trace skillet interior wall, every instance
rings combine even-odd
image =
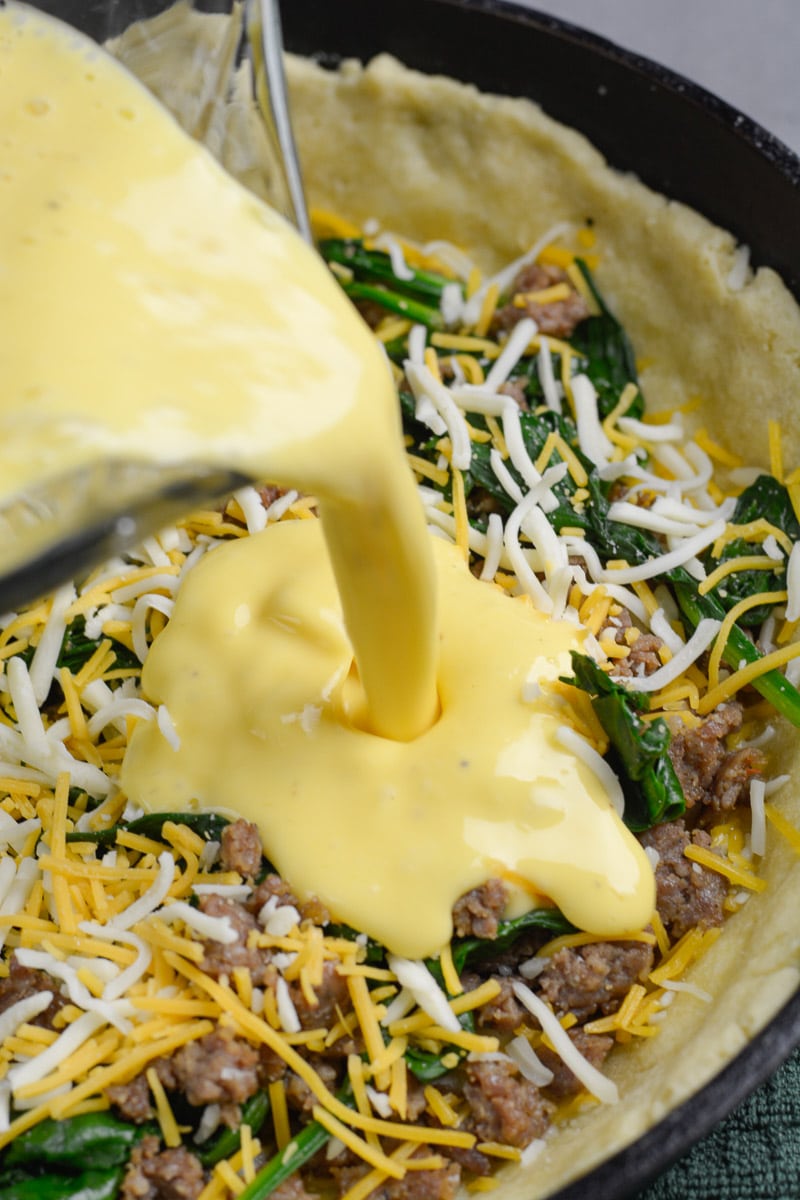
[[[643,388],[655,407],[679,403],[696,394],[703,399],[702,420],[728,444],[764,465],[767,461],[766,415],[782,419],[787,463],[797,463],[800,444],[791,411],[800,389],[800,311],[776,275],[762,269],[736,292],[727,283],[737,247],[733,238],[693,211],[656,195],[631,177],[612,172],[582,136],[551,121],[530,103],[482,95],[450,80],[419,76],[384,56],[365,70],[353,62],[334,75],[305,60],[292,59],[289,70],[295,126],[311,203],[330,208],[359,222],[376,216],[389,227],[421,240],[449,236],[465,244],[486,269],[495,269],[526,249],[545,229],[560,220],[594,220],[602,255],[598,279],[649,366],[642,373]],[[715,998],[710,1006],[690,995],[679,995],[658,1038],[624,1048],[611,1067],[625,1097],[618,1107],[593,1110],[563,1130],[530,1171],[506,1171],[507,1197],[544,1196],[628,1142],[712,1076],[766,1021],[797,987],[800,934],[794,915],[800,896],[800,869],[792,852],[771,834],[767,892],[747,903],[691,978]],[[795,733],[783,730],[773,769],[790,772],[799,753]],[[782,797],[782,808],[800,822],[800,794]]]
[[[289,63],[296,128],[311,201],[360,221],[377,216],[389,227],[421,239],[448,236],[461,240],[489,270],[521,252],[555,221],[594,218],[604,256],[598,279],[631,333],[639,353],[654,363],[642,375],[649,398],[664,406],[698,393],[706,404],[703,418],[723,441],[766,463],[766,415],[782,418],[787,462],[798,462],[798,433],[791,418],[800,379],[800,316],[794,302],[773,273],[763,270],[736,293],[726,283],[736,253],[734,239],[689,210],[651,193],[631,178],[614,174],[581,136],[550,121],[529,103],[488,97],[450,81],[419,76],[384,58],[365,73],[353,63],[336,76],[304,61]],[[545,1196],[627,1143],[702,1084],[754,1034],[797,986],[800,934],[793,916],[800,902],[800,868],[790,850],[770,834],[767,893],[749,901],[691,978],[715,997],[710,1007],[689,995],[679,995],[658,1038],[624,1048],[611,1067],[625,1097],[619,1106],[594,1109],[562,1131],[530,1169],[508,1168],[502,1195],[510,1200]],[[171,21],[156,43],[138,40],[116,48],[157,92],[180,72],[186,86],[173,98],[178,107],[191,104],[192,88],[185,66],[198,64],[197,40],[212,35],[211,26],[181,6],[181,21]],[[791,771],[798,753],[795,735],[783,730],[774,769]],[[239,107],[232,125],[241,141],[235,152],[250,163],[247,129]],[[800,793],[789,788],[779,803],[790,818],[800,824]]]

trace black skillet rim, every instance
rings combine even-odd
[[[782,1064],[800,1043],[800,992],[796,993],[721,1071],[642,1136],[551,1196],[552,1200],[621,1200],[639,1191],[707,1135]],[[552,15],[525,8],[506,0],[425,0],[429,3],[464,11],[475,10],[487,17],[534,27],[557,38],[575,43],[647,80],[649,84],[701,110],[777,171],[791,187],[800,187],[800,160],[785,144],[755,121],[706,89],[661,64]],[[755,263],[774,266],[800,299],[800,262],[777,265],[765,246],[756,246]],[[558,119],[558,114],[545,100],[543,108]],[[289,23],[293,0],[285,1]],[[333,63],[335,56],[323,55],[325,63]],[[684,199],[703,212],[696,200]],[[800,196],[795,204],[800,218]],[[650,186],[659,186],[643,176]],[[800,242],[796,254],[800,261]]]
[[[622,1200],[643,1187],[691,1148],[776,1070],[800,1042],[800,995],[798,991],[753,1039],[718,1074],[642,1136],[550,1197],[556,1200]],[[492,21],[533,28],[565,43],[572,43],[628,72],[680,105],[692,106],[779,175],[788,188],[800,188],[800,160],[786,145],[755,121],[712,93],[669,68],[562,19],[503,0],[403,0],[406,8],[450,9]],[[315,53],[314,34],[297,26],[297,12],[307,13],[316,2],[319,16],[324,17],[326,8],[338,33],[342,24],[338,15],[330,16],[339,6],[331,0],[283,0],[282,13],[288,47],[302,53]],[[105,5],[102,0],[39,0],[39,6],[101,38],[109,32],[102,15]],[[800,300],[800,242],[793,256],[771,254],[767,243],[755,242],[755,262],[775,267]],[[717,220],[707,206],[673,186],[668,188],[643,170],[639,176],[651,186],[675,196]],[[413,53],[407,60],[420,70],[454,72],[446,58],[426,65]],[[592,140],[604,151],[612,165],[632,170],[632,163],[621,162],[593,135]],[[339,55],[325,51],[320,56],[327,64],[356,51],[348,48]],[[164,5],[140,0],[139,9],[152,12]],[[556,107],[544,101],[543,106],[555,119],[562,119]],[[524,91],[499,87],[488,89],[518,95]],[[734,221],[717,222],[739,234]],[[214,0],[208,0],[197,7],[218,8]],[[796,216],[800,216],[800,197],[794,198]],[[376,0],[361,0],[365,7]]]
[[[522,7],[511,0],[382,0],[379,7],[374,0],[281,0],[284,32],[288,48],[332,66],[345,57],[367,59],[385,47],[412,68],[475,82],[484,91],[513,96],[530,95],[551,116],[582,131],[616,169],[634,172],[649,186],[692,207],[753,248],[753,264],[773,267],[800,300],[800,244],[797,190],[800,186],[800,160],[786,145],[751,118],[681,74],[558,17]],[[592,92],[579,77],[557,82],[546,93],[549,63],[531,60],[531,84],[507,83],[502,54],[507,46],[518,76],[521,52],[514,33],[533,42],[544,35],[571,65],[589,61],[606,66],[614,76],[611,88]],[[656,143],[672,122],[678,137],[667,156]],[[654,139],[652,148],[643,142],[641,124],[649,121]],[[632,111],[617,86],[636,95],[636,111]],[[775,208],[769,212],[757,190],[766,187]],[[629,145],[625,127],[639,122],[640,129]],[[455,33],[452,44],[445,33],[449,20],[453,25]],[[576,117],[573,93],[583,109]]]

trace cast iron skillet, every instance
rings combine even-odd
[[[754,262],[774,267],[796,295],[800,296],[800,160],[764,129],[719,99],[671,71],[560,20],[498,0],[304,0],[282,0],[284,35],[289,49],[330,62],[345,56],[367,59],[387,49],[411,67],[475,83],[481,90],[533,98],[553,117],[584,132],[617,169],[633,171],[650,186],[693,207],[752,247]]]
[[[409,66],[473,83],[485,91],[532,98],[551,116],[582,131],[617,169],[634,171],[649,186],[694,208],[750,246],[752,263],[775,268],[800,301],[800,159],[763,128],[705,90],[669,70],[558,19],[497,0],[327,0],[283,0],[282,11],[287,48],[333,66],[342,57],[370,58],[387,49]],[[557,1193],[551,1200],[621,1200],[642,1188],[706,1134],[779,1066],[800,1042],[800,992],[724,1070],[637,1141]]]
[[[367,59],[387,49],[411,67],[474,83],[482,90],[535,99],[553,117],[584,132],[615,168],[633,171],[648,185],[695,208],[750,246],[753,264],[774,267],[800,301],[800,160],[765,129],[708,92],[671,71],[560,20],[496,0],[283,0],[282,17],[287,48],[333,66],[343,57]],[[643,1187],[707,1133],[780,1065],[800,1042],[800,992],[726,1068],[643,1137],[561,1191],[551,1200],[620,1200]],[[131,20],[131,9],[145,17],[165,6],[154,0],[40,0],[38,5],[100,39],[118,32]],[[204,0],[197,7],[225,8],[224,0]]]

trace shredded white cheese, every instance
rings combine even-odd
[[[579,734],[569,726],[561,726],[556,733],[557,740],[568,750],[583,761],[598,778],[613,808],[621,819],[624,814],[624,795],[618,778],[606,760]]]
[[[503,526],[501,517],[497,512],[489,513],[486,535],[486,552],[480,576],[481,580],[493,580],[499,567],[503,549]]]
[[[622,683],[628,690],[645,693],[659,691],[683,675],[686,671],[708,648],[714,640],[722,622],[705,617],[700,622],[689,640],[680,647],[669,662],[649,675],[635,676],[623,679]]]
[[[610,505],[608,514],[609,520],[667,535],[682,537],[699,533],[701,527],[697,524],[689,525],[684,521],[672,519],[658,510],[655,505],[650,510],[626,501],[616,501]]]
[[[67,611],[75,598],[75,590],[71,583],[58,589],[53,596],[50,613],[33,656],[30,666],[30,679],[37,705],[41,706],[47,697],[55,675],[57,662],[67,625]]]
[[[582,374],[574,376],[571,382],[575,411],[578,439],[581,450],[587,458],[598,467],[605,466],[613,454],[613,447],[602,428],[598,410],[596,389],[588,377]]]
[[[264,906],[259,915],[259,919],[267,933],[273,936],[280,937],[285,936],[300,923],[301,917],[299,911],[292,905],[276,905],[272,911],[264,916]]]
[[[234,497],[238,503],[244,516],[248,531],[251,535],[264,529],[267,523],[267,513],[259,493],[253,486],[247,486],[234,493]]]
[[[156,880],[140,897],[125,909],[111,917],[109,923],[119,929],[128,929],[154,912],[162,903],[173,882],[175,869],[175,861],[171,853],[164,851],[159,856],[159,870]]]
[[[15,1034],[20,1025],[31,1021],[47,1009],[53,998],[53,991],[42,991],[17,1001],[11,1005],[0,1014],[0,1044]]]
[[[525,1036],[520,1034],[511,1040],[506,1047],[507,1054],[518,1067],[523,1076],[538,1087],[544,1087],[551,1083],[554,1077],[554,1073],[541,1062]]]
[[[156,915],[166,921],[179,920],[203,937],[229,946],[238,940],[238,933],[227,916],[215,917],[205,913],[185,901],[174,901],[157,911]]]
[[[116,942],[133,947],[136,951],[137,957],[131,965],[119,972],[114,967],[114,974],[104,989],[102,998],[106,1001],[113,1001],[125,996],[131,987],[142,977],[152,961],[152,952],[150,947],[142,938],[130,932],[113,928],[109,925],[101,925],[97,922],[83,921],[78,925],[82,932],[101,941]],[[104,960],[96,960],[92,969],[97,973],[98,966]]]
[[[402,247],[395,237],[387,232],[383,232],[376,238],[374,243],[375,247],[388,253],[393,274],[399,279],[407,282],[413,280],[415,272],[406,261]]]
[[[661,555],[657,555],[641,564],[625,568],[610,568],[601,570],[601,577],[597,582],[622,583],[620,584],[646,581],[673,568],[684,565],[714,542],[725,531],[726,522],[719,518],[696,535],[683,539],[680,546]]]
[[[750,842],[752,853],[761,857],[766,853],[766,844],[765,787],[765,781],[758,779],[751,779],[749,791],[751,810],[751,829]]]
[[[537,358],[537,373],[543,391],[545,402],[548,408],[560,414],[562,410],[561,396],[554,377],[552,358],[548,339],[542,336],[540,348]]]
[[[711,1003],[714,997],[707,991],[688,981],[668,980],[661,985],[667,990],[673,992],[683,992],[692,996],[706,1003]]]
[[[390,953],[387,957],[387,964],[402,986],[410,992],[418,1006],[426,1012],[436,1024],[451,1032],[458,1032],[461,1026],[448,1001],[446,996],[423,962],[418,960],[411,960]]]
[[[484,385],[487,390],[497,390],[507,381],[512,371],[517,365],[537,331],[536,322],[527,317],[520,320],[511,333],[500,354],[493,364],[486,377]]]
[[[171,716],[165,704],[161,704],[158,708],[157,713],[157,724],[160,731],[175,752],[179,751],[181,743]]]
[[[683,640],[675,631],[667,618],[663,608],[659,607],[655,610],[650,618],[650,628],[652,633],[663,641],[673,656],[678,654],[683,648],[685,644]]]
[[[301,1023],[289,991],[288,985],[283,976],[278,975],[275,989],[278,1014],[282,1028],[288,1033],[298,1033],[301,1028]]]
[[[471,462],[471,445],[468,428],[463,414],[454,402],[450,392],[432,373],[426,366],[415,364],[409,358],[405,362],[406,377],[417,402],[417,415],[428,410],[420,407],[422,401],[428,401],[441,422],[440,428],[435,428],[429,417],[426,422],[435,434],[448,433],[451,443],[451,465],[457,469],[467,471]]]
[[[52,1044],[27,1062],[11,1066],[6,1077],[14,1094],[22,1087],[35,1082],[45,1077],[91,1037],[106,1023],[102,1017],[92,1012],[85,1012],[69,1025]]]
[[[616,1085],[599,1071],[580,1053],[552,1010],[522,982],[514,980],[511,985],[515,995],[527,1010],[537,1019],[556,1052],[565,1064],[589,1092],[603,1103],[617,1103],[619,1098]]]
[[[659,425],[648,424],[635,418],[623,416],[617,420],[617,426],[620,431],[641,441],[650,444],[657,442],[670,442],[681,441],[684,437],[684,431],[680,421]]]
[[[388,1006],[383,1016],[380,1020],[380,1024],[384,1027],[390,1026],[393,1022],[401,1019],[407,1015],[414,1009],[416,1002],[414,995],[408,988],[401,987],[401,989]]]
[[[148,592],[138,598],[135,603],[130,617],[133,648],[140,662],[144,663],[149,648],[146,625],[148,610],[155,609],[170,618],[174,605],[174,599],[156,593]]]

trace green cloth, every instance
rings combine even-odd
[[[782,1068],[674,1166],[631,1200],[800,1200],[800,1054],[799,1050]]]

